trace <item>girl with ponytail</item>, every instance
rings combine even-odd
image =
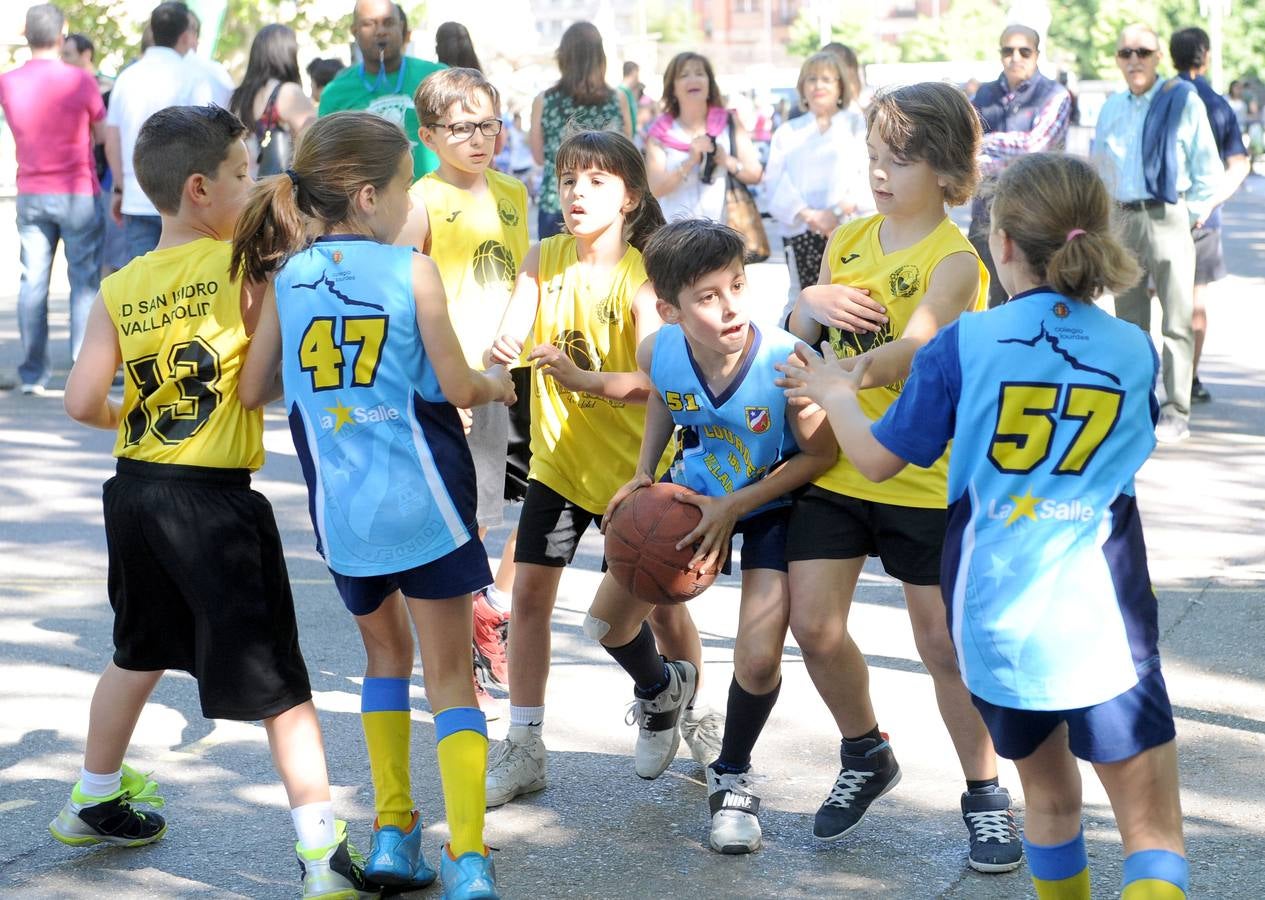
[[[292,169],[259,183],[238,223],[232,249],[232,270],[270,285],[238,388],[241,402],[252,409],[269,399],[280,370],[293,439],[307,483],[318,548],[361,632],[368,659],[362,691],[362,715],[377,812],[365,872],[373,882],[420,889],[438,876],[421,852],[423,825],[411,795],[409,685],[415,652],[408,619],[415,625],[437,737],[437,754],[451,839],[440,851],[439,871],[448,897],[496,897],[493,867],[483,838],[486,719],[476,702],[471,662],[472,592],[492,582],[487,557],[477,532],[474,467],[457,409],[514,400],[512,381],[502,365],[480,373],[468,367],[448,315],[446,297],[435,264],[411,248],[391,246],[408,216],[413,167],[409,143],[398,126],[368,112],[339,112],[314,122],[299,144]]]
[[[550,661],[550,625],[562,568],[571,563],[583,533],[599,520],[612,496],[636,471],[650,381],[637,365],[636,348],[662,324],[639,250],[664,219],[649,187],[642,157],[627,137],[607,131],[582,131],[565,139],[556,153],[556,175],[566,233],[545,238],[529,250],[517,278],[516,286],[488,360],[511,366],[523,355],[533,366],[529,484],[520,517],[509,643],[511,722],[506,741],[494,747],[488,760],[487,803],[493,807],[546,786],[546,751],[542,736],[545,690]],[[668,658],[687,660],[691,673],[701,661],[701,644],[687,609],[659,606],[650,621]],[[718,727],[689,729],[690,711],[683,718],[688,743],[720,732]],[[710,762],[719,750],[717,739],[715,747],[698,746],[696,760]]]
[[[1157,356],[1148,335],[1093,305],[1103,290],[1118,291],[1135,284],[1141,271],[1111,232],[1111,197],[1094,170],[1082,160],[1057,154],[1034,154],[1015,161],[998,180],[989,244],[1009,303],[950,324],[918,352],[901,397],[876,424],[866,419],[855,399],[865,365],[846,372],[802,348],[786,367],[787,396],[811,399],[824,408],[844,452],[871,481],[889,478],[910,462],[927,466],[951,441],[944,595],[962,677],[1000,755],[1015,761],[1027,801],[1024,843],[1037,897],[1090,898],[1090,878],[1080,810],[1081,784],[1076,758],[1090,762],[1109,795],[1124,847],[1122,899],[1185,898],[1187,882],[1173,716],[1160,665],[1157,615],[1134,490],[1134,476],[1155,446]]]

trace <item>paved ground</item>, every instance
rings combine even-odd
[[[865,574],[853,615],[857,637],[871,663],[874,700],[906,773],[900,787],[876,807],[865,828],[839,847],[819,848],[810,837],[811,816],[835,776],[837,739],[794,646],[786,648],[783,695],[754,759],[763,780],[765,850],[747,858],[722,858],[706,850],[707,811],[701,770],[684,755],[655,783],[635,778],[629,757],[635,732],[622,723],[630,690],[622,674],[579,632],[580,619],[596,582],[600,545],[591,536],[563,581],[556,622],[547,736],[552,758],[549,790],[489,814],[488,829],[506,897],[713,898],[795,897],[1004,898],[1028,896],[1027,871],[984,877],[968,870],[958,805],[961,777],[934,707],[930,680],[917,661],[898,589],[876,571]],[[71,850],[52,841],[45,831],[80,765],[88,699],[111,648],[99,486],[111,471],[112,436],[80,428],[64,417],[59,400],[0,395],[0,717],[0,892],[23,897],[289,897],[297,890],[291,830],[260,727],[200,719],[193,682],[181,674],[165,678],[141,721],[129,762],[156,772],[168,801],[170,835],[156,846],[137,850]],[[1260,335],[1265,334],[1265,179],[1255,177],[1227,212],[1231,278],[1216,296],[1203,375],[1216,401],[1197,410],[1190,442],[1160,449],[1142,471],[1138,486],[1161,608],[1166,673],[1177,713],[1194,897],[1265,897],[1265,661],[1265,543],[1261,536],[1265,442]],[[360,643],[313,549],[299,470],[280,414],[268,414],[269,461],[255,483],[275,504],[295,587],[304,648],[322,716],[338,808],[360,843],[367,843],[372,800],[358,717]],[[706,644],[708,696],[720,705],[730,676],[737,595],[731,578],[691,604]],[[1105,795],[1086,771],[1086,827],[1097,895],[1116,896],[1120,850]],[[442,821],[431,716],[414,678],[416,795],[427,821]],[[0,206],[0,258],[11,261],[0,289],[0,370],[11,372],[18,356],[13,311],[17,274],[10,204]],[[785,269],[768,263],[752,275],[773,311],[784,301]],[[57,333],[65,340],[64,278],[57,289]],[[427,827],[428,854],[447,837],[442,823]],[[1014,770],[1003,765],[1003,781],[1019,796]],[[498,554],[504,529],[489,544]]]

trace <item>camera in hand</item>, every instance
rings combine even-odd
[[[700,178],[701,182],[705,184],[710,184],[714,181],[716,166],[716,151],[714,150],[704,154]]]

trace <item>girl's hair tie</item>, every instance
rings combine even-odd
[[[1066,234],[1065,242],[1069,242],[1078,237],[1087,234],[1086,230],[1079,228],[1073,228]],[[296,185],[297,183],[297,177],[296,179]]]

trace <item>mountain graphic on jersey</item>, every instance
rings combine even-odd
[[[512,290],[516,274],[516,265],[512,255],[505,245],[495,240],[487,240],[480,244],[476,249],[472,259],[474,278],[481,288],[492,285],[499,285]]]
[[[311,283],[295,283],[292,287],[296,290],[301,289],[316,290],[323,286],[332,294],[345,304],[355,306],[371,308],[380,311],[384,311],[381,305],[368,302],[355,300],[338,289],[334,281],[330,280],[323,270],[321,276]]]
[[[1121,380],[1113,373],[1081,363],[1076,357],[1061,345],[1058,337],[1049,333],[1043,321],[1038,334],[1030,339],[1015,338],[1005,339],[997,339],[999,344],[1020,344],[1035,348],[1043,342],[1047,344],[1053,352],[1063,359],[1075,370],[1101,375],[1119,386]]]

